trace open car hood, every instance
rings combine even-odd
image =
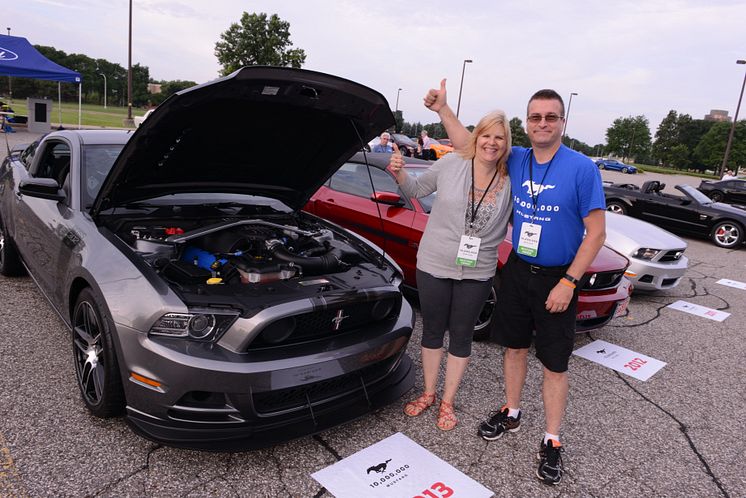
[[[294,209],[300,209],[308,199],[344,161],[380,132],[394,124],[394,118],[384,97],[375,90],[342,78],[312,71],[288,68],[255,66],[241,69],[228,76],[178,92],[163,102],[135,132],[118,157],[101,188],[92,208],[94,217],[103,210],[140,200],[176,193],[235,193],[266,196],[277,199]]]

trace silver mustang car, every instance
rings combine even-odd
[[[414,324],[413,311],[400,292],[401,270],[380,248],[333,224],[299,211],[307,200],[349,156],[395,121],[381,94],[348,80],[315,72],[282,68],[253,67],[176,94],[160,105],[136,131],[61,131],[50,133],[18,154],[11,154],[0,167],[0,274],[11,276],[28,272],[71,331],[71,354],[83,402],[94,415],[107,418],[124,412],[132,428],[141,435],[174,446],[216,450],[250,449],[317,432],[363,415],[398,398],[413,385],[413,365],[405,352]]]
[[[606,211],[606,238],[605,245],[629,258],[630,264],[625,274],[633,283],[635,290],[657,291],[674,288],[678,284],[688,268],[688,258],[683,255],[688,245],[684,240],[657,226],[635,218]]]

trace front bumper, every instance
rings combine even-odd
[[[147,438],[172,446],[215,451],[234,451],[249,450],[316,433],[359,417],[396,400],[413,386],[414,378],[412,363],[405,351],[412,332],[414,317],[411,307],[404,300],[398,317],[387,322],[378,322],[329,341],[238,354],[212,344],[198,343],[177,339],[154,339],[138,331],[117,325],[120,350],[120,364],[127,402],[128,422],[135,432]],[[157,381],[161,387],[150,386],[133,378],[132,373]]]
[[[633,272],[636,276],[629,278],[633,281],[635,289],[651,291],[670,289],[676,286],[684,275],[688,266],[688,258],[682,255],[679,260],[662,263],[631,258],[627,272]]]
[[[579,295],[577,307],[576,332],[581,333],[602,327],[612,320],[619,312],[622,308],[626,309],[627,304],[633,288],[631,281],[624,277],[619,285],[613,289],[594,291],[581,291]]]

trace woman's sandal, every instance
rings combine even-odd
[[[447,431],[454,429],[457,424],[457,419],[454,411],[453,404],[449,403],[445,401],[441,401],[437,422],[437,426],[440,430]]]
[[[405,414],[411,417],[419,416],[420,414],[435,403],[436,396],[435,393],[431,394],[423,393],[420,397],[415,400],[409,402],[405,405],[404,410]]]

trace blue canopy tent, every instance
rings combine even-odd
[[[71,70],[57,64],[46,58],[33,47],[26,38],[6,35],[0,35],[0,76],[12,76],[61,82],[79,83],[79,127],[81,126],[82,110],[82,79],[80,73]],[[58,93],[60,104],[60,122],[61,120],[61,89],[58,83]]]

